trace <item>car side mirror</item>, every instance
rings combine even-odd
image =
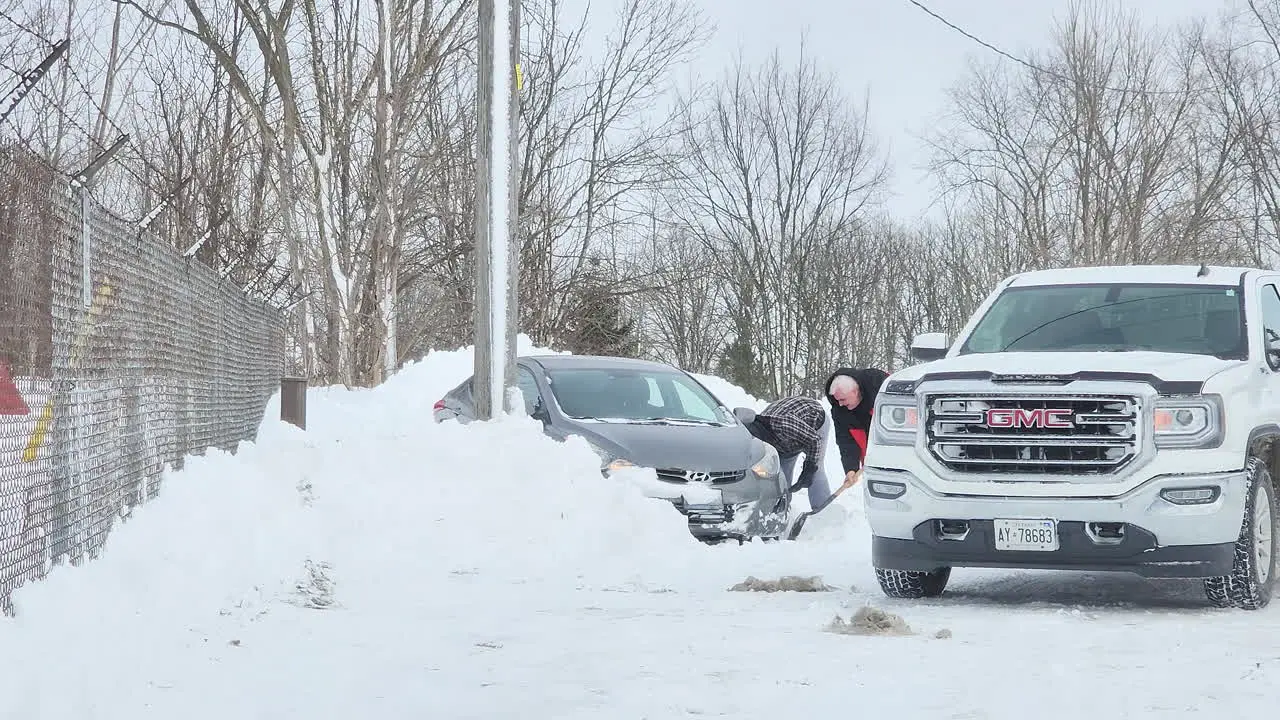
[[[949,338],[945,333],[931,332],[916,335],[910,348],[911,357],[916,361],[927,362],[943,358],[949,349]]]
[[[744,407],[737,407],[733,409],[733,414],[739,422],[745,425],[749,425],[754,421],[756,414],[754,410]]]
[[[551,418],[548,410],[542,399],[540,397],[536,403],[531,414],[532,417],[541,421],[545,424],[550,422]]]

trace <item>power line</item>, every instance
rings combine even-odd
[[[1003,57],[1039,73],[1070,83],[1082,83],[1081,78],[1068,76],[1055,71],[1044,68],[1004,50],[978,37],[932,10],[917,0],[906,0],[921,10],[961,35]],[[1183,95],[1221,92],[1221,88],[1215,87],[1174,90],[1139,88],[1119,88],[1087,82],[1084,83],[1097,89],[1109,92],[1125,94],[1169,95]]]

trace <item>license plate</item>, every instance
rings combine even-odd
[[[1055,521],[1048,519],[995,519],[994,524],[996,549],[1004,551],[1056,551],[1059,545]]]

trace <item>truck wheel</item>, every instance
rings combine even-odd
[[[949,580],[951,567],[933,571],[909,571],[875,568],[877,579],[885,595],[894,598],[915,599],[927,597],[937,597],[942,594]]]
[[[1271,474],[1265,464],[1256,458],[1250,458],[1247,468],[1247,498],[1241,532],[1235,546],[1235,558],[1231,575],[1209,578],[1204,581],[1205,593],[1211,604],[1222,608],[1260,609],[1269,605],[1275,584],[1276,560],[1275,518],[1277,506]]]

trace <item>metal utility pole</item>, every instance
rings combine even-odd
[[[514,188],[519,176],[516,171],[518,99],[519,0],[479,0],[479,27],[477,177],[475,232],[475,358],[473,396],[477,420],[497,418],[511,409],[507,390],[515,385],[516,304],[518,249],[516,238],[517,197]]]

